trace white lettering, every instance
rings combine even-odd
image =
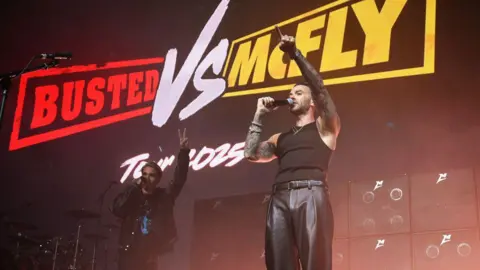
[[[176,64],[177,54],[177,49],[170,49],[167,53],[164,68],[157,91],[152,112],[152,124],[160,128],[167,122],[171,115],[201,59],[204,54],[225,14],[228,7],[229,0],[222,0],[219,5],[210,18],[200,34],[185,62],[181,68],[176,78],[174,80],[174,72]],[[211,91],[198,97],[199,101],[195,100],[181,112],[180,117],[182,120],[193,114],[214,99],[213,96],[217,96],[223,92],[225,87],[224,79],[219,78],[210,81],[199,79],[203,90],[211,88]],[[213,69],[216,74],[220,72],[218,66],[222,66],[225,59],[221,60],[219,57],[223,54],[226,59],[226,51],[228,48],[228,42],[223,39],[212,51],[202,63],[202,72],[197,72],[196,77],[201,77],[205,71],[209,64],[213,64]],[[218,80],[223,80],[223,89],[219,88],[222,82]],[[208,87],[204,84],[207,83]]]
[[[127,160],[123,163],[121,164],[120,168],[122,168],[126,166],[128,166],[125,172],[122,176],[120,180],[121,183],[123,183],[128,177],[132,172],[136,164],[141,161],[149,158],[149,154],[148,153],[144,153],[136,156]]]
[[[378,239],[377,242],[377,246],[376,244],[375,250],[377,250],[379,248],[383,247],[385,244],[385,239]]]
[[[222,95],[226,87],[225,79],[221,78],[211,79],[203,79],[202,77],[211,65],[214,73],[214,74],[219,75],[221,71],[226,58],[229,44],[228,40],[224,39],[219,42],[219,45],[212,50],[206,57],[198,67],[195,73],[193,81],[196,89],[203,92],[199,96],[182,110],[179,116],[181,121],[189,117],[216,99]]]
[[[245,142],[240,142],[242,143],[236,143],[230,150],[228,154],[229,158],[232,158],[232,160],[228,163],[224,166],[228,167],[232,167],[234,165],[235,165],[244,159],[243,147],[245,146]]]
[[[222,204],[222,201],[221,200],[217,200],[213,206],[212,209],[216,209],[218,207]]]
[[[135,179],[138,178],[140,178],[142,175],[142,171],[141,171],[143,167],[146,163],[146,161],[141,161],[136,167],[134,171],[133,176]]]
[[[215,156],[215,151],[212,149],[207,147],[203,147],[201,151],[197,154],[196,159],[191,162],[191,165],[192,169],[197,170],[199,170],[205,167],[208,163],[212,161],[212,160]],[[201,163],[200,160],[206,155],[208,155],[207,159],[206,157]]]
[[[268,203],[271,197],[271,195],[265,195],[263,200],[262,203],[263,204],[267,203],[267,201]]]
[[[168,167],[172,165],[174,160],[175,160],[175,156],[173,155],[172,155],[169,157],[164,159],[162,164],[161,165],[159,164],[160,168],[161,166],[162,171],[166,169],[166,167]]]
[[[441,246],[451,241],[451,234],[443,234],[443,238],[441,243],[440,246]]]
[[[212,253],[211,258],[210,260],[213,261],[217,259],[219,255],[219,253],[214,253],[216,252]]]
[[[443,181],[447,180],[448,174],[446,173],[440,173],[438,178],[436,184],[438,184]]]
[[[227,143],[221,145],[215,149],[204,146],[200,151],[192,148],[189,154],[190,160],[190,167],[196,171],[203,169],[208,165],[211,169],[225,163],[224,167],[232,167],[244,159],[243,152],[244,142],[233,144]],[[129,159],[122,163],[120,168],[127,167],[120,181],[122,183],[129,177],[137,178],[141,176],[141,169],[149,158],[151,154],[145,153]],[[173,155],[160,159],[157,163],[164,171],[174,163],[176,157]]]
[[[196,152],[196,149],[191,149],[189,155],[190,160],[193,158]]]
[[[376,181],[376,184],[373,191],[374,191],[382,187],[383,186],[383,182],[385,181],[381,180],[380,181]]]
[[[215,152],[218,153],[216,157],[210,162],[210,167],[212,168],[217,166],[224,162],[230,157],[226,155],[226,154],[230,148],[231,145],[229,143],[225,143],[227,144],[224,144],[215,149]]]

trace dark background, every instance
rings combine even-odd
[[[330,171],[330,182],[338,184],[406,173],[410,174],[469,168],[480,163],[480,116],[477,108],[479,99],[478,30],[475,8],[462,1],[437,0],[436,55],[435,74],[331,86],[330,90],[340,113],[343,127]],[[10,92],[0,135],[0,155],[1,169],[0,210],[13,212],[12,217],[34,223],[43,231],[56,235],[66,235],[75,231],[75,223],[63,214],[68,210],[82,208],[99,210],[98,195],[113,181],[118,181],[123,174],[120,164],[130,157],[148,152],[153,159],[175,154],[178,148],[177,129],[185,127],[192,147],[198,149],[204,146],[215,147],[227,142],[234,143],[243,141],[255,107],[256,95],[219,99],[185,121],[178,121],[178,113],[198,94],[190,83],[166,126],[154,128],[148,115],[11,152],[8,147],[16,102],[18,80]],[[177,66],[182,64],[201,30],[219,2],[215,1],[90,1],[10,1],[3,5],[2,42],[0,73],[21,69],[33,55],[43,52],[72,51],[75,57],[62,65],[78,65],[164,56],[169,49],[178,48]],[[251,165],[243,161],[232,168],[216,168],[190,172],[188,182],[178,201],[176,214],[181,236],[174,253],[165,258],[172,269],[187,269],[189,264],[194,206],[196,200],[268,191],[272,182],[276,164]],[[265,1],[232,1],[212,44],[225,37],[231,40],[313,9],[332,1]],[[268,117],[265,135],[289,128],[293,122],[285,112],[278,112],[278,117]],[[107,204],[121,187],[117,184],[107,195]],[[104,222],[113,221],[104,204]],[[272,94],[276,98],[285,97],[286,91]],[[172,170],[168,170],[164,177],[169,178]],[[93,224],[84,230],[94,231]],[[31,206],[25,207],[26,202],[32,202]],[[162,145],[163,154],[157,150]]]

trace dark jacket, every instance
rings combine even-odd
[[[151,208],[151,228],[152,234],[148,236],[154,243],[155,252],[160,254],[170,250],[177,238],[177,232],[174,217],[174,204],[186,181],[189,165],[189,155],[190,149],[181,149],[178,155],[173,180],[171,180],[166,188],[157,188],[149,197]],[[144,204],[146,196],[142,193],[138,185],[132,183],[127,185],[123,191],[115,197],[111,210],[113,214],[122,220],[119,242],[122,249],[129,248],[135,248],[136,237],[142,237],[139,228],[139,218],[141,214],[141,209]]]

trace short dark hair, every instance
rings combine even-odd
[[[313,94],[311,87],[309,83],[305,81],[297,83],[293,86],[295,87],[296,86],[300,86],[298,85],[303,86],[309,87],[308,88],[309,90],[311,95],[313,96],[314,92]]]
[[[159,176],[162,176],[163,172],[159,165],[154,161],[148,161],[142,168],[142,174],[145,167],[150,167],[154,169]]]
[[[304,81],[302,82],[296,83],[294,86],[294,87],[300,85],[306,86],[310,88],[310,84],[308,82]]]

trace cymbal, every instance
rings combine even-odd
[[[100,214],[88,210],[82,209],[78,210],[72,210],[67,212],[66,215],[70,216],[77,219],[96,219],[101,217]]]
[[[22,231],[35,230],[39,229],[34,225],[29,223],[17,221],[6,221],[5,224],[15,230]]]
[[[86,234],[85,233],[84,238],[91,240],[98,240],[103,241],[101,240],[106,240],[109,238],[103,235],[93,233],[91,234]]]
[[[36,240],[29,237],[21,234],[16,234],[18,235],[9,235],[8,238],[10,241],[11,242],[19,243],[20,246],[35,246],[39,244]]]
[[[31,238],[39,241],[48,241],[54,239],[54,237],[48,234],[44,234],[40,235],[32,235]]]

